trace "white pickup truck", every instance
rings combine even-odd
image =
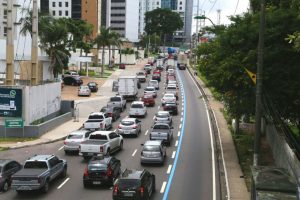
[[[80,144],[80,151],[79,155],[82,155],[84,159],[88,159],[96,155],[109,155],[114,152],[118,150],[122,150],[123,148],[123,137],[115,132],[109,131],[96,131],[92,133],[91,133],[88,140],[85,141]]]
[[[110,98],[109,102],[107,104],[108,107],[117,107],[121,109],[119,110],[123,111],[125,108],[126,110],[126,101],[122,96],[118,95],[117,96],[111,97]]]
[[[83,126],[85,129],[94,130],[107,130],[111,128],[112,128],[112,117],[109,117],[107,113],[99,112],[94,112],[90,114],[87,121],[85,122]]]

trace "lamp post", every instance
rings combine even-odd
[[[204,15],[199,15],[201,16],[196,16],[193,18],[198,20],[199,19],[205,19],[203,20],[207,19],[211,22],[215,29],[216,27],[216,26],[212,21],[212,20]]]

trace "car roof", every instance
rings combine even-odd
[[[53,157],[55,156],[53,155],[36,155],[32,157],[27,160],[34,161],[41,161],[48,160]]]
[[[88,132],[92,132],[90,130],[84,129],[79,129],[81,130],[76,130],[71,132],[70,134],[75,135],[82,135]]]
[[[167,87],[177,87],[176,84],[168,84]]]
[[[126,118],[122,119],[122,121],[135,121],[137,119],[135,118]]]
[[[89,114],[90,116],[97,115],[103,115],[105,113],[101,112],[93,112]]]
[[[0,166],[2,166],[14,160],[10,159],[0,159]]]
[[[155,87],[151,86],[147,86],[146,88],[150,88],[155,90]]]
[[[95,135],[99,134],[103,135],[107,135],[113,132],[114,131],[94,131],[96,132],[92,132],[91,135]]]
[[[93,156],[89,162],[88,165],[93,164],[99,163],[103,164],[107,164],[111,159],[113,157],[107,156],[99,155],[101,156]]]
[[[169,112],[167,111],[158,111],[157,114],[169,114]]]
[[[168,92],[164,94],[164,96],[167,95],[171,95],[175,97],[175,94],[173,93],[168,93]]]
[[[149,141],[145,141],[144,146],[149,145],[154,145],[152,146],[157,145],[161,145],[162,144],[162,140],[147,140]]]
[[[132,104],[144,104],[144,102],[142,101],[133,101]]]
[[[148,82],[153,82],[158,83],[158,81],[156,80],[151,80]]]

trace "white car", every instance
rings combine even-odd
[[[92,131],[84,129],[80,129],[82,130],[77,130],[72,132],[68,135],[64,141],[64,150],[67,155],[70,152],[76,152],[78,153],[80,149],[79,149],[81,142],[82,142],[88,139],[89,135],[93,132]]]
[[[149,86],[144,89],[144,94],[151,94],[155,99],[157,97],[157,93],[155,87],[151,86]]]
[[[159,111],[155,114],[154,119],[154,123],[166,123],[170,125],[172,124],[172,118],[171,114],[167,111]]]
[[[134,101],[131,105],[129,112],[129,115],[130,117],[137,116],[145,117],[147,114],[147,109],[145,105],[144,106],[144,102],[140,101]]]
[[[168,69],[167,74],[170,75],[175,75],[175,70],[173,69]]]
[[[170,80],[169,79],[168,84],[174,84],[178,87],[177,81],[175,80]]]
[[[88,86],[80,86],[78,90],[78,96],[90,96],[91,95],[91,91]]]
[[[150,80],[148,84],[148,86],[152,86],[153,87],[157,90],[159,90],[159,82],[156,80]]]
[[[167,103],[171,103],[169,102],[175,103],[176,101],[176,99],[175,94],[171,93],[166,93],[161,100],[162,102],[162,106],[163,106]]]

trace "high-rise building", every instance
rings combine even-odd
[[[74,10],[73,9],[73,2],[74,4],[79,3],[77,2],[82,0],[77,0],[73,1],[69,0],[40,0],[40,10],[45,13],[48,13],[52,16],[56,18],[64,17],[69,18],[74,17],[72,16],[79,18],[80,20],[81,15],[78,16],[76,9]],[[76,6],[74,7],[76,8]],[[74,15],[73,13],[74,12]]]
[[[0,0],[0,31],[0,39],[3,38],[5,38],[7,34],[7,1],[9,0]],[[13,20],[15,20],[17,14],[16,9],[14,9],[12,11],[13,16]],[[16,0],[13,0],[14,4],[14,8],[17,8],[18,7],[17,2]],[[14,34],[14,37],[16,37],[16,34]]]
[[[186,42],[190,42],[191,41],[192,29],[193,13],[192,15],[193,11],[193,4],[194,0],[186,0],[185,11],[186,12],[185,19],[185,30],[184,28],[185,32]]]
[[[92,37],[95,38],[99,32],[101,25],[102,27],[101,14],[103,9],[102,8],[102,2],[104,2],[105,1],[97,0],[82,0],[81,9],[81,19],[84,20],[93,25],[93,32]]]
[[[178,0],[161,0],[161,8],[167,8],[173,10],[177,10],[177,8]]]

